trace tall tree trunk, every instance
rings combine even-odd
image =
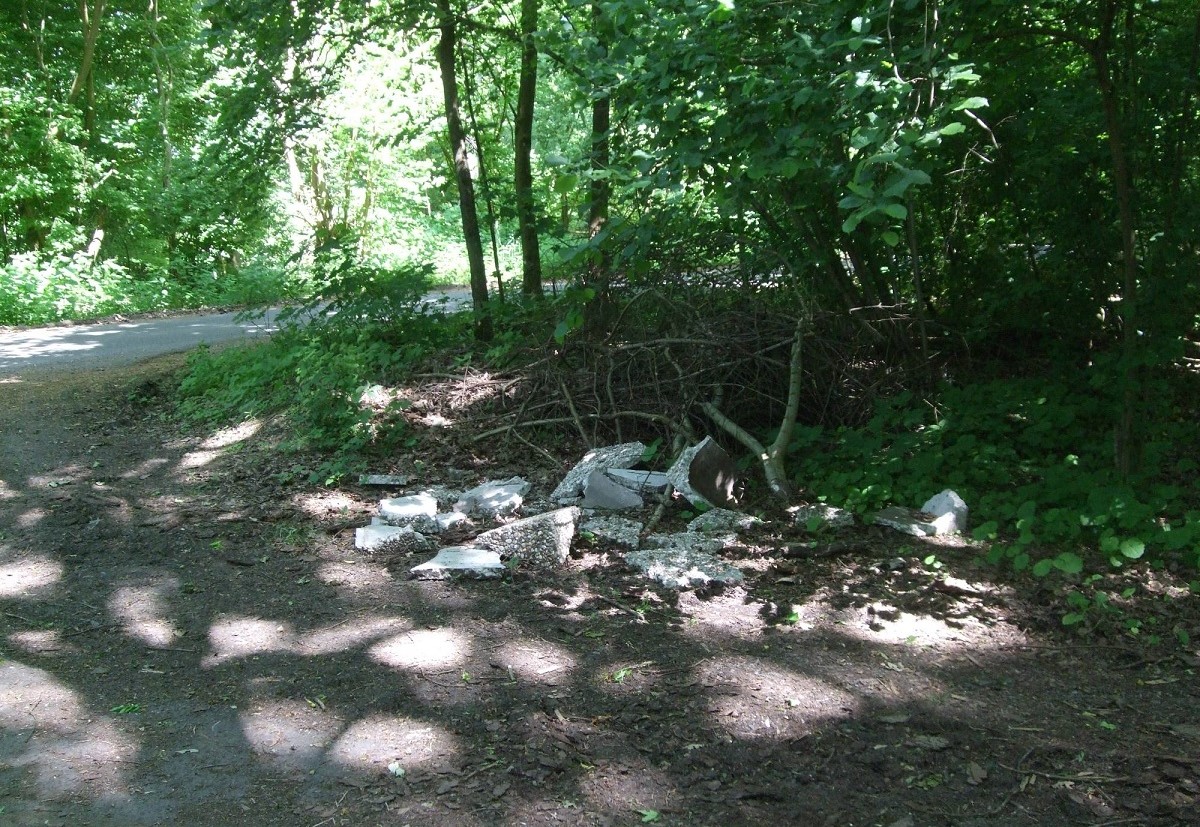
[[[1113,179],[1122,247],[1122,265],[1123,287],[1120,307],[1123,339],[1121,369],[1122,408],[1115,431],[1114,446],[1115,463],[1122,478],[1127,478],[1139,470],[1144,439],[1141,411],[1141,349],[1138,337],[1138,267],[1136,247],[1135,182],[1121,109],[1120,91],[1113,79],[1111,67],[1111,50],[1114,45],[1114,28],[1120,0],[1108,0],[1103,9],[1099,35],[1090,47],[1090,56],[1096,73],[1113,169]]]
[[[493,274],[496,281],[498,299],[501,304],[505,301],[504,286],[498,251],[498,221],[495,206],[494,193],[489,181],[487,161],[484,150],[484,141],[475,113],[475,87],[469,64],[464,58],[462,65],[465,86],[467,114],[470,122],[479,171],[479,181],[483,191],[490,245],[494,269]]]
[[[611,98],[606,90],[595,90],[592,109],[590,167],[592,173],[588,217],[588,236],[598,247],[592,252],[595,257],[589,269],[588,284],[595,292],[595,297],[585,310],[585,326],[593,333],[605,334],[612,308],[609,293],[610,262],[600,235],[609,217],[611,185],[606,174],[610,165],[610,140]],[[605,23],[603,8],[599,2],[592,2],[593,33],[602,52],[607,52],[607,40],[604,34]]]
[[[79,9],[84,31],[83,51],[79,68],[68,95],[68,103],[73,103],[84,88],[86,82],[90,79],[106,0],[95,0],[93,6],[89,7],[88,0],[80,0]]]
[[[437,0],[439,18],[440,38],[437,48],[437,54],[443,89],[449,137],[453,156],[463,231],[469,264],[471,289],[475,315],[476,337],[483,341],[490,340],[492,333],[491,319],[487,311],[488,293],[485,264],[475,200],[474,187],[471,175],[466,138],[464,132],[459,101],[455,61],[457,34],[457,22],[451,9],[449,0]]]
[[[514,126],[515,166],[514,180],[518,223],[522,252],[522,291],[526,296],[541,297],[543,289],[531,162],[533,118],[535,109],[538,57],[534,36],[538,23],[538,0],[521,0],[520,26],[522,45],[517,106]]]

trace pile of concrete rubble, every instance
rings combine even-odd
[[[718,444],[709,438],[684,452],[666,473],[636,469],[647,450],[639,441],[600,448],[586,454],[545,499],[530,497],[531,483],[519,477],[489,481],[462,493],[435,486],[412,494],[380,500],[379,512],[369,525],[356,530],[355,547],[366,552],[391,556],[435,554],[409,571],[413,578],[440,579],[456,575],[499,577],[509,564],[551,569],[566,562],[576,535],[583,531],[601,545],[619,552],[627,564],[667,587],[683,588],[742,582],[743,572],[720,557],[721,551],[737,543],[737,533],[763,524],[761,520],[737,510],[737,472],[734,463]],[[917,511],[893,508],[878,514],[875,521],[916,535],[958,532],[966,526],[966,507],[954,492],[945,491]],[[685,498],[701,514],[687,525],[686,531],[668,534],[644,533],[645,522],[632,518],[645,512],[648,498],[655,504],[671,493]],[[854,523],[852,515],[840,509],[819,505],[793,509],[796,524],[811,526],[815,521],[837,527]],[[373,476],[361,478],[364,484],[385,485],[401,482],[397,477]],[[442,535],[470,536],[467,544],[441,545]]]

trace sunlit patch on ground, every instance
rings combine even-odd
[[[44,656],[57,656],[79,653],[79,648],[63,640],[61,632],[56,630],[15,632],[9,635],[7,639],[10,645],[29,654]]]
[[[614,802],[622,802],[628,809],[621,823],[637,823],[645,818],[658,822],[649,811],[658,812],[669,809],[677,798],[676,789],[669,776],[661,770],[635,758],[592,768],[579,780],[579,788],[588,810],[610,810]]]
[[[422,766],[443,764],[448,759],[458,756],[461,751],[456,738],[441,727],[428,722],[406,718],[375,715],[351,724],[329,750],[330,760],[361,770],[384,771],[393,761],[406,771]]]
[[[133,468],[121,474],[120,478],[124,480],[137,479],[144,479],[158,471],[169,463],[169,460],[165,458],[152,458],[139,463]]]
[[[0,500],[11,500],[19,498],[22,494],[16,490],[5,481],[0,478]]]
[[[339,717],[325,708],[323,699],[312,698],[307,700],[272,700],[259,703],[253,711],[240,712],[240,722],[246,740],[253,752],[270,763],[283,769],[302,771],[314,769],[322,762],[326,750],[342,729],[343,723]]]
[[[5,740],[0,763],[31,770],[42,798],[55,799],[70,796],[86,796],[94,800],[125,798],[128,792],[124,768],[134,766],[138,745],[134,739],[118,730],[112,721],[85,708],[74,691],[63,686],[47,672],[12,661],[0,662],[0,725],[8,732],[23,737]]]
[[[168,597],[178,592],[179,584],[176,578],[168,576],[151,577],[152,582],[146,584],[123,586],[115,589],[108,601],[109,612],[121,625],[126,634],[152,647],[166,647],[175,642],[181,635],[169,616]]]
[[[244,658],[259,654],[291,651],[295,645],[295,636],[290,623],[281,623],[253,617],[238,616],[218,618],[209,629],[209,643],[212,650],[200,661],[203,668],[212,668],[230,660]]]
[[[387,635],[394,635],[409,628],[412,623],[407,618],[383,616],[365,616],[358,618],[350,618],[310,632],[298,637],[295,647],[296,653],[303,656],[327,655],[348,650],[365,644]]]
[[[437,629],[412,631],[381,641],[370,649],[370,657],[377,662],[393,668],[425,671],[454,668],[464,663],[469,655],[470,643],[466,636],[452,629]]]
[[[208,438],[200,444],[200,448],[206,450],[214,450],[226,447],[246,440],[254,436],[259,430],[262,424],[260,420],[254,419],[215,432]]]
[[[24,561],[0,565],[0,598],[25,598],[32,599],[43,596],[44,592],[52,587],[61,580],[64,570],[62,563],[43,555],[26,555]]]
[[[744,739],[767,739],[796,738],[828,722],[849,718],[858,711],[861,702],[853,695],[826,680],[805,675],[762,658],[735,656],[707,659],[697,667],[696,673],[704,686],[710,688],[715,699],[709,710],[714,722],[733,737]]]
[[[293,502],[296,507],[308,515],[319,518],[324,518],[357,510],[359,503],[354,497],[338,492],[320,492],[293,497]]]
[[[508,641],[492,652],[491,660],[514,677],[526,682],[555,684],[559,682],[576,667],[577,658],[566,648],[550,642],[532,638],[526,638]]]
[[[34,508],[26,511],[19,515],[15,521],[18,528],[25,529],[29,529],[34,527],[51,515],[50,511],[40,508]]]
[[[686,620],[680,631],[689,637],[703,639],[716,632],[754,642],[760,641],[762,637],[763,621],[761,615],[763,604],[756,601],[747,602],[746,595],[741,588],[727,590],[719,594],[701,599],[693,592],[681,593],[679,600],[679,610]]]

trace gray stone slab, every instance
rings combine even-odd
[[[668,534],[652,534],[646,537],[642,545],[646,548],[657,549],[675,549],[713,554],[718,553],[726,547],[737,542],[736,534],[731,533],[718,535],[706,533],[683,532]]]
[[[463,525],[469,522],[469,517],[461,512],[455,511],[446,513],[439,513],[435,516],[434,521],[440,531],[445,531],[453,527]]]
[[[484,532],[475,538],[475,545],[498,553],[504,558],[515,558],[534,566],[548,568],[561,565],[567,558],[582,512],[576,507],[569,507],[527,518]]]
[[[381,500],[380,505],[380,516],[390,525],[412,525],[417,531],[436,529],[434,521],[438,506],[436,497],[427,491],[419,494]]]
[[[610,478],[603,470],[594,470],[584,481],[584,496],[581,505],[586,508],[592,508],[610,510],[624,510],[644,507],[644,501],[640,495]]]
[[[617,468],[609,468],[604,471],[614,481],[636,492],[646,494],[660,493],[665,490],[669,483],[667,474],[663,472]]]
[[[580,527],[580,532],[589,532],[601,541],[631,549],[637,547],[640,542],[640,534],[643,528],[643,523],[625,518],[613,516],[593,516],[586,519]]]
[[[584,482],[593,471],[614,468],[629,468],[640,461],[645,452],[645,444],[638,442],[633,442],[599,448],[589,452],[571,469],[551,494],[551,500],[558,501],[578,497],[582,492]]]
[[[456,503],[454,510],[470,515],[476,515],[490,518],[514,515],[519,511],[531,486],[529,482],[519,477],[514,477],[503,481],[488,481],[463,493]]]
[[[740,583],[745,579],[742,571],[713,555],[702,552],[676,548],[632,550],[623,557],[630,566],[641,571],[648,577],[670,588],[692,588],[707,585],[714,582],[729,585]]]
[[[498,553],[489,550],[467,547],[450,547],[439,550],[434,558],[410,569],[411,576],[417,579],[446,579],[456,575],[478,577],[497,577],[503,574],[505,567]]]

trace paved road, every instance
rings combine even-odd
[[[277,329],[278,310],[271,310],[259,318],[238,319],[238,313],[175,316],[166,318],[142,319],[113,323],[35,328],[0,334],[0,382],[31,371],[64,370],[78,371],[125,365],[163,354],[189,350],[203,343],[212,344],[267,336]],[[430,293],[425,298],[427,306],[433,310],[454,309],[469,305],[470,297],[467,291],[449,290]]]

